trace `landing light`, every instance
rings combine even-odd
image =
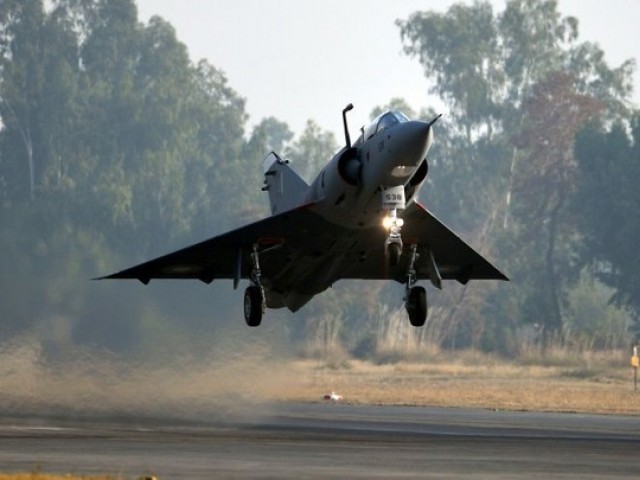
[[[389,216],[385,216],[382,221],[382,223],[383,227],[387,230],[391,229],[394,226],[399,227],[401,228],[404,224],[404,220],[401,218],[393,217]]]

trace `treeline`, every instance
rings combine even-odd
[[[71,344],[95,344],[118,350],[142,348],[149,342],[204,339],[229,322],[242,322],[241,294],[220,285],[196,286],[191,282],[154,282],[145,289],[131,283],[90,283],[87,279],[211,236],[268,214],[261,191],[261,161],[269,150],[281,151],[310,179],[338,147],[334,137],[311,120],[297,138],[284,121],[268,117],[248,132],[244,100],[228,83],[222,71],[205,61],[193,62],[170,24],[158,17],[141,24],[133,0],[3,0],[0,8],[0,337],[37,334],[54,349]],[[433,306],[426,328],[413,330],[398,316],[402,287],[386,283],[342,282],[295,315],[269,314],[265,322],[278,322],[287,338],[317,349],[340,349],[366,356],[377,349],[432,345],[451,348],[470,346],[515,355],[523,341],[544,343],[552,339],[581,346],[613,348],[627,343],[629,328],[640,310],[638,255],[634,248],[640,130],[639,115],[630,108],[632,62],[610,68],[598,46],[579,41],[577,19],[561,17],[554,1],[509,1],[504,12],[494,13],[490,4],[456,5],[444,13],[422,12],[398,23],[405,51],[424,66],[427,87],[446,102],[450,112],[437,129],[428,184],[423,188],[422,201],[501,266],[513,280],[510,284],[447,285],[444,292],[431,294]],[[428,118],[435,112],[413,112],[400,98],[390,102],[411,114]]]
[[[133,0],[94,1],[63,0],[54,2],[32,1],[3,1],[0,5],[0,197],[2,217],[1,245],[1,331],[3,337],[35,329],[61,336],[60,342],[91,342],[116,348],[136,346],[144,337],[146,328],[155,322],[155,312],[171,311],[171,297],[157,292],[132,294],[118,286],[102,283],[99,287],[89,282],[90,278],[207,237],[259,216],[260,168],[269,132],[261,126],[247,136],[245,102],[228,84],[223,73],[205,61],[191,62],[186,47],[178,41],[171,25],[156,16],[145,25],[139,22]],[[214,317],[223,315],[225,309],[211,308]]]
[[[457,227],[476,236],[474,241],[503,267],[513,280],[508,286],[473,286],[462,290],[456,313],[447,321],[457,327],[448,334],[451,342],[516,353],[525,341],[555,342],[581,347],[613,348],[627,345],[633,339],[627,328],[637,328],[640,309],[640,291],[636,289],[639,255],[634,251],[638,205],[635,183],[640,156],[640,112],[631,108],[633,59],[617,67],[610,66],[598,45],[579,40],[578,19],[560,15],[555,0],[508,0],[504,10],[496,13],[488,1],[454,5],[445,12],[417,12],[408,19],[397,21],[406,54],[420,62],[431,91],[447,104],[449,111],[433,151],[433,182],[426,187],[425,201]]]

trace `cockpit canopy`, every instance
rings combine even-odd
[[[369,126],[364,129],[364,134],[360,136],[356,144],[359,144],[370,139],[377,133],[385,129],[389,128],[398,124],[408,122],[410,119],[400,111],[386,111],[374,119]]]

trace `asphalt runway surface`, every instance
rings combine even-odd
[[[268,406],[255,405],[249,418],[224,414],[219,418],[193,418],[186,420],[154,418],[86,419],[78,420],[26,417],[0,419],[0,470],[4,472],[42,470],[48,472],[88,474],[110,473],[132,478],[155,474],[160,480],[171,478],[404,478],[541,478],[585,479],[598,478],[640,478],[640,418],[633,417],[513,412],[437,408],[358,406],[338,404],[280,404]]]

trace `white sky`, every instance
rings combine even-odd
[[[210,63],[224,71],[232,88],[245,98],[251,126],[269,115],[286,122],[297,133],[303,129],[307,119],[312,118],[324,128],[334,131],[338,142],[342,141],[341,109],[351,101],[356,108],[349,114],[352,133],[368,121],[369,112],[376,106],[384,104],[394,97],[404,97],[416,111],[435,102],[427,93],[428,86],[418,61],[404,56],[396,19],[404,19],[417,10],[445,11],[454,1],[444,0],[137,0],[140,19],[145,22],[153,15],[159,15],[175,26],[179,40],[187,45],[192,59],[206,58]],[[580,39],[600,43],[610,65],[617,66],[629,57],[638,59],[640,44],[640,0],[559,0],[559,9],[563,14],[576,16],[580,23]],[[640,75],[636,72],[634,102],[640,104]],[[493,0],[496,12],[504,8],[504,0]]]

